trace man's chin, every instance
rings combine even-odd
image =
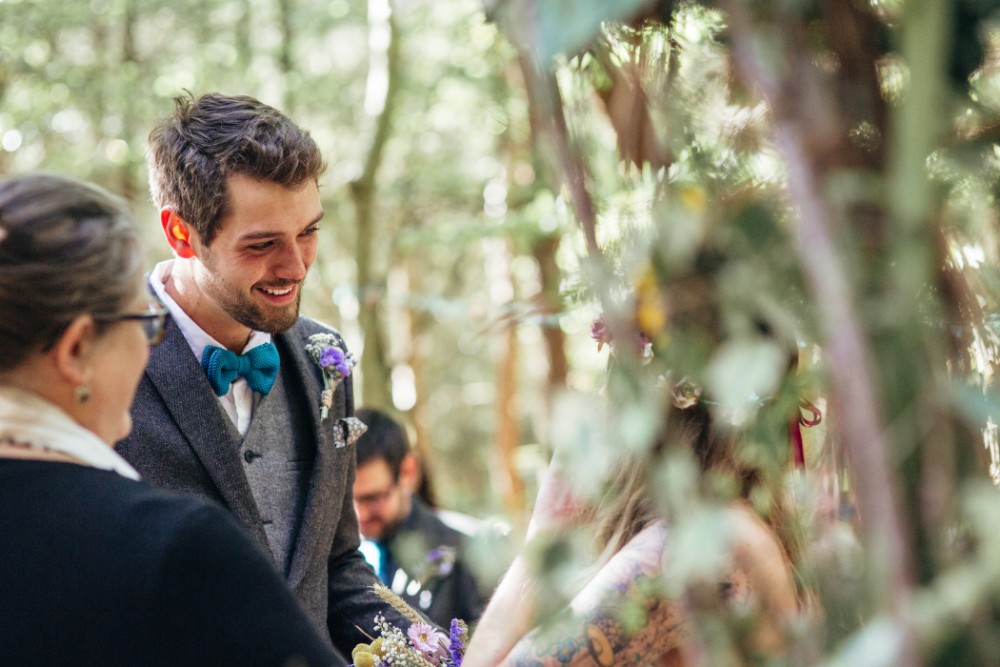
[[[256,310],[252,313],[240,313],[241,317],[235,319],[252,330],[273,334],[281,333],[291,328],[298,320],[300,304],[296,303],[284,309],[269,313]]]
[[[360,532],[363,538],[370,541],[378,541],[383,536],[383,531],[376,529],[361,529]]]

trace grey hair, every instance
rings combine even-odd
[[[107,317],[121,314],[135,295],[136,285],[142,274],[142,258],[133,215],[123,201],[100,188],[72,177],[45,173],[14,177],[0,183],[0,372],[15,368],[33,353],[50,349],[74,318],[87,313]]]

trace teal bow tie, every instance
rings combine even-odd
[[[269,392],[275,380],[280,362],[278,351],[272,343],[266,343],[253,348],[243,355],[239,355],[229,350],[212,345],[206,346],[203,353],[201,364],[215,393],[220,397],[225,395],[229,390],[231,383],[243,376],[252,390],[265,395]]]

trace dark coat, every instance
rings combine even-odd
[[[288,387],[289,395],[303,397],[309,407],[316,454],[300,527],[290,561],[287,584],[319,626],[326,626],[335,647],[348,656],[357,643],[368,640],[354,625],[369,631],[376,613],[382,612],[390,622],[405,629],[409,624],[377,597],[369,588],[379,580],[358,550],[360,536],[352,496],[355,467],[354,446],[344,446],[344,433],[340,418],[354,415],[351,378],[346,378],[335,392],[332,409],[326,420],[320,419],[320,398],[323,387],[321,371],[304,350],[310,334],[335,332],[309,318],[300,318],[290,330],[273,336],[283,366],[291,364],[301,385]],[[139,386],[132,409],[133,429],[129,437],[117,444],[117,450],[150,483],[165,488],[198,494],[223,504],[266,550],[268,540],[241,461],[230,439],[230,425],[200,365],[179,328],[170,321],[163,342],[152,349],[149,364]]]
[[[40,667],[131,665],[149,667],[280,667],[291,664],[324,667],[342,664],[270,564],[268,554],[254,543],[223,508],[192,496],[170,493],[107,471],[61,462],[0,459],[0,648],[0,664]]]
[[[447,525],[433,509],[414,496],[411,514],[387,540],[386,544],[396,565],[388,579],[393,590],[440,627],[448,629],[452,619],[458,618],[472,624],[482,613],[489,596],[489,591],[484,592],[466,561],[467,543],[472,536]]]

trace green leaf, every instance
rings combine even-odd
[[[899,664],[899,659],[902,654],[903,644],[903,635],[899,627],[888,617],[880,617],[875,619],[849,639],[841,650],[830,660],[825,663],[828,667],[888,667]]]
[[[962,417],[970,423],[982,427],[991,419],[996,422],[1000,420],[1000,397],[995,390],[991,389],[985,391],[977,386],[960,383],[955,383],[952,388],[952,403]]]
[[[602,22],[623,20],[635,15],[639,10],[652,4],[649,0],[540,0],[537,5],[540,34],[539,54],[544,63],[560,53],[574,53],[586,46],[599,33]]]
[[[512,42],[536,54],[541,62],[548,63],[559,53],[574,54],[590,43],[599,32],[603,22],[624,20],[636,15],[639,11],[656,4],[650,0],[536,0],[497,0],[486,3],[488,14],[500,25],[501,29]]]
[[[777,390],[781,379],[785,357],[781,349],[770,341],[740,340],[724,344],[712,359],[706,372],[706,388],[718,403],[724,412],[744,417],[756,408],[760,400],[769,396]]]

